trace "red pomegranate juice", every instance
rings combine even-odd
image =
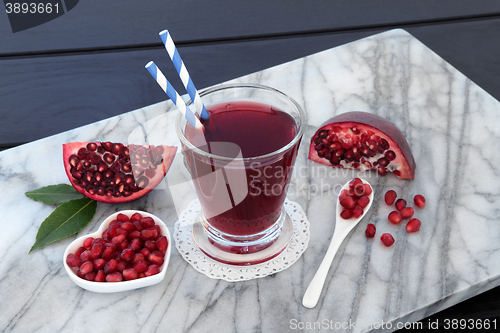
[[[268,105],[252,102],[243,101],[220,104],[207,108],[210,115],[210,121],[205,130],[206,146],[200,148],[205,151],[215,150],[217,143],[228,142],[236,144],[241,150],[241,156],[246,159],[237,166],[223,165],[194,152],[185,153],[193,178],[194,185],[206,219],[211,227],[228,235],[241,236],[253,235],[264,231],[273,225],[280,217],[300,140],[292,147],[284,152],[268,158],[255,158],[277,151],[291,142],[295,137],[297,129],[295,120],[288,114]],[[222,169],[226,185],[224,189],[214,181],[214,177],[203,177],[216,171]],[[228,157],[235,157],[234,149],[218,150],[212,154]],[[196,132],[188,125],[184,136],[191,142],[195,142]],[[227,192],[231,200],[231,205],[221,209],[223,197],[227,197]],[[240,181],[237,186],[231,186],[231,180],[239,177]],[[242,197],[237,193],[247,193]],[[241,182],[242,169],[244,177]]]

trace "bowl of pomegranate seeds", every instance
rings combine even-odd
[[[171,252],[171,239],[169,231],[165,224],[157,217],[149,213],[135,210],[126,210],[115,213],[104,220],[96,232],[75,239],[66,249],[63,260],[66,271],[73,282],[83,288],[94,292],[107,293],[131,290],[156,284],[164,279]]]

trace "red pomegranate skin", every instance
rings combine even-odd
[[[318,151],[314,148],[315,144],[314,140],[318,135],[319,132],[325,129],[330,129],[335,125],[348,128],[356,126],[362,130],[364,129],[373,131],[382,138],[385,138],[390,144],[389,150],[395,151],[396,159],[389,163],[398,162],[400,168],[392,171],[398,178],[413,180],[415,176],[415,172],[416,164],[408,142],[398,127],[383,117],[368,112],[356,111],[351,111],[334,116],[322,124],[311,139],[311,143],[309,151],[309,159],[316,162],[335,167],[344,167],[341,165],[332,165],[329,160],[318,155]],[[370,169],[375,170],[376,168]]]

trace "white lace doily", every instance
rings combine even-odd
[[[278,256],[264,263],[250,266],[236,266],[224,264],[207,257],[198,247],[193,238],[192,233],[192,229],[193,223],[198,216],[201,208],[198,199],[191,202],[188,206],[181,214],[179,220],[175,223],[173,236],[177,250],[186,261],[190,264],[198,271],[214,279],[220,279],[232,282],[243,281],[256,278],[260,278],[277,273],[288,268],[299,259],[306,249],[308,245],[310,237],[309,221],[300,205],[287,199],[285,202],[285,209],[291,219],[293,226],[293,235],[289,246]]]

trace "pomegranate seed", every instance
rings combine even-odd
[[[402,209],[401,209],[400,213],[401,213],[402,218],[405,219],[412,217],[414,213],[414,209],[411,207],[406,207]]]
[[[390,190],[388,191],[387,191],[384,198],[387,205],[392,205],[394,202],[397,196],[397,194],[394,190]]]
[[[91,261],[85,261],[80,267],[80,271],[82,275],[85,275],[93,271],[93,262]]]
[[[348,209],[343,209],[341,213],[340,212],[340,216],[344,219],[350,219],[352,216],[352,214],[350,210]]]
[[[105,280],[106,275],[105,274],[103,270],[102,269],[98,271],[95,278],[95,282],[104,282]]]
[[[116,230],[116,234],[117,236],[121,235],[125,235],[126,238],[128,236],[128,232],[125,230],[121,228],[117,228]]]
[[[124,269],[122,273],[124,279],[128,281],[130,280],[134,280],[138,278],[138,272],[134,270],[136,269],[130,268],[126,268],[128,269]]]
[[[141,260],[146,260],[144,259],[148,256],[146,256],[142,253],[142,250],[144,250],[143,248],[140,253],[135,253],[134,258],[132,260],[132,264],[134,264]],[[148,251],[149,251],[148,254],[149,256],[150,251],[149,250],[145,249]]]
[[[359,178],[353,178],[349,183],[349,188],[353,190],[355,190],[358,186],[362,186],[363,184],[362,180]]]
[[[85,250],[86,250],[83,246],[79,248],[75,253],[76,256],[80,257],[81,255]]]
[[[93,237],[89,237],[85,239],[83,243],[83,247],[86,249],[90,249],[92,245],[92,241],[95,239]]]
[[[365,195],[363,195],[363,196],[359,198],[357,203],[360,207],[364,209],[369,203],[370,201],[369,197]]]
[[[122,272],[127,268],[127,262],[123,261],[119,261],[117,267],[117,271]]]
[[[135,213],[130,217],[130,221],[132,222],[136,221],[140,221],[142,219],[142,215],[139,213]]]
[[[151,264],[145,272],[144,271],[145,276],[151,276],[159,273],[160,271],[159,266],[154,264],[152,266]]]
[[[88,250],[85,250],[80,256],[81,261],[83,262],[88,261],[92,259],[91,254],[92,253]]]
[[[375,237],[376,229],[375,225],[370,223],[371,224],[368,224],[366,229],[365,232],[366,237],[371,238]]]
[[[106,263],[106,260],[102,259],[103,258],[99,258],[94,260],[94,270],[99,270],[103,269]]]
[[[138,278],[142,278],[146,277],[145,272],[141,272],[138,274]]]
[[[153,251],[157,250],[157,249],[156,245],[155,240],[147,240],[144,244],[144,245],[148,250]]]
[[[400,212],[398,211],[392,211],[388,216],[389,221],[394,224],[398,224],[402,221],[402,217]]]
[[[340,200],[340,205],[345,208],[347,209],[351,209],[355,207],[356,203],[352,197],[351,196],[347,196]]]
[[[129,222],[125,222],[121,224],[121,229],[122,229],[128,232],[129,233],[135,231],[135,227],[133,223]]]
[[[91,272],[87,274],[84,277],[85,280],[91,281],[95,281],[96,275],[97,275],[96,272]]]
[[[143,241],[143,240],[139,238],[135,238],[130,242],[129,247],[130,248],[135,252],[139,251],[142,247],[144,242]]]
[[[420,208],[424,208],[425,206],[426,201],[424,196],[419,194],[417,194],[416,196],[415,194],[414,201],[415,205]]]
[[[405,208],[407,203],[404,199],[401,198],[396,201],[395,206],[398,211],[400,211],[404,208]]]
[[[144,255],[143,256],[143,258],[141,259],[147,258],[151,252],[151,251],[146,248],[142,248],[140,251],[140,254]]]
[[[395,241],[392,235],[388,233],[384,233],[381,237],[381,240],[383,244],[387,247],[389,247],[394,244]]]
[[[346,189],[342,189],[341,193],[339,195],[339,201],[341,200],[348,195],[348,191]]]
[[[145,241],[148,240],[154,239],[158,236],[158,232],[155,230],[154,230],[145,229],[141,231],[141,239]]]
[[[168,247],[168,240],[166,236],[161,236],[163,235],[159,236],[158,236],[156,240],[156,245],[159,251],[165,253]]]
[[[155,225],[154,219],[150,217],[143,217],[140,221],[140,222],[144,229],[145,228],[151,227]]]
[[[117,271],[118,263],[119,262],[115,259],[110,259],[106,264],[103,269],[105,274],[109,274]]]
[[[115,256],[116,252],[116,248],[114,245],[115,244],[109,243],[113,245],[113,246],[106,246],[106,247],[102,254],[102,258],[106,260],[112,259]]]
[[[94,244],[91,249],[91,257],[94,259],[100,258],[105,248],[104,244],[103,244],[99,242],[95,244]]]
[[[121,258],[122,258],[127,261],[130,261],[134,255],[134,250],[133,250],[130,248],[125,248],[121,253]]]
[[[118,235],[112,238],[111,242],[116,246],[118,247],[118,245],[122,243],[126,238],[126,236],[122,234],[123,235]]]
[[[358,205],[356,205],[352,212],[352,216],[355,218],[358,218],[362,216],[364,211],[363,208]]]
[[[133,267],[138,273],[146,271],[146,270],[148,267],[148,262],[147,264],[146,260],[139,260],[139,261],[135,263]]]
[[[134,221],[133,224],[135,227],[137,231],[142,231],[144,228],[140,222],[141,221]]]
[[[152,251],[148,257],[148,261],[149,259],[150,263],[160,266],[163,264],[164,260],[164,255],[162,252],[158,251]]]
[[[101,244],[105,244],[107,242],[103,239],[101,238],[97,238],[92,241],[92,246],[99,243]]]
[[[373,191],[370,185],[368,184],[363,184],[364,188],[364,195],[369,196]]]
[[[139,238],[140,236],[140,231],[136,230],[135,230],[131,232],[130,232],[127,237],[127,238],[132,240],[133,239]]]
[[[121,273],[119,272],[115,272],[107,275],[106,276],[105,280],[108,282],[119,282],[123,281],[123,278]]]
[[[80,266],[82,262],[81,259],[75,254],[71,253],[67,255],[66,262],[69,267],[78,267]]]
[[[116,218],[118,221],[123,222],[129,222],[129,220],[130,220],[128,216],[122,213],[119,213]]]
[[[413,219],[410,219],[406,226],[406,231],[409,233],[411,233],[419,231],[421,225],[421,221],[420,220],[416,218],[411,218]]]

